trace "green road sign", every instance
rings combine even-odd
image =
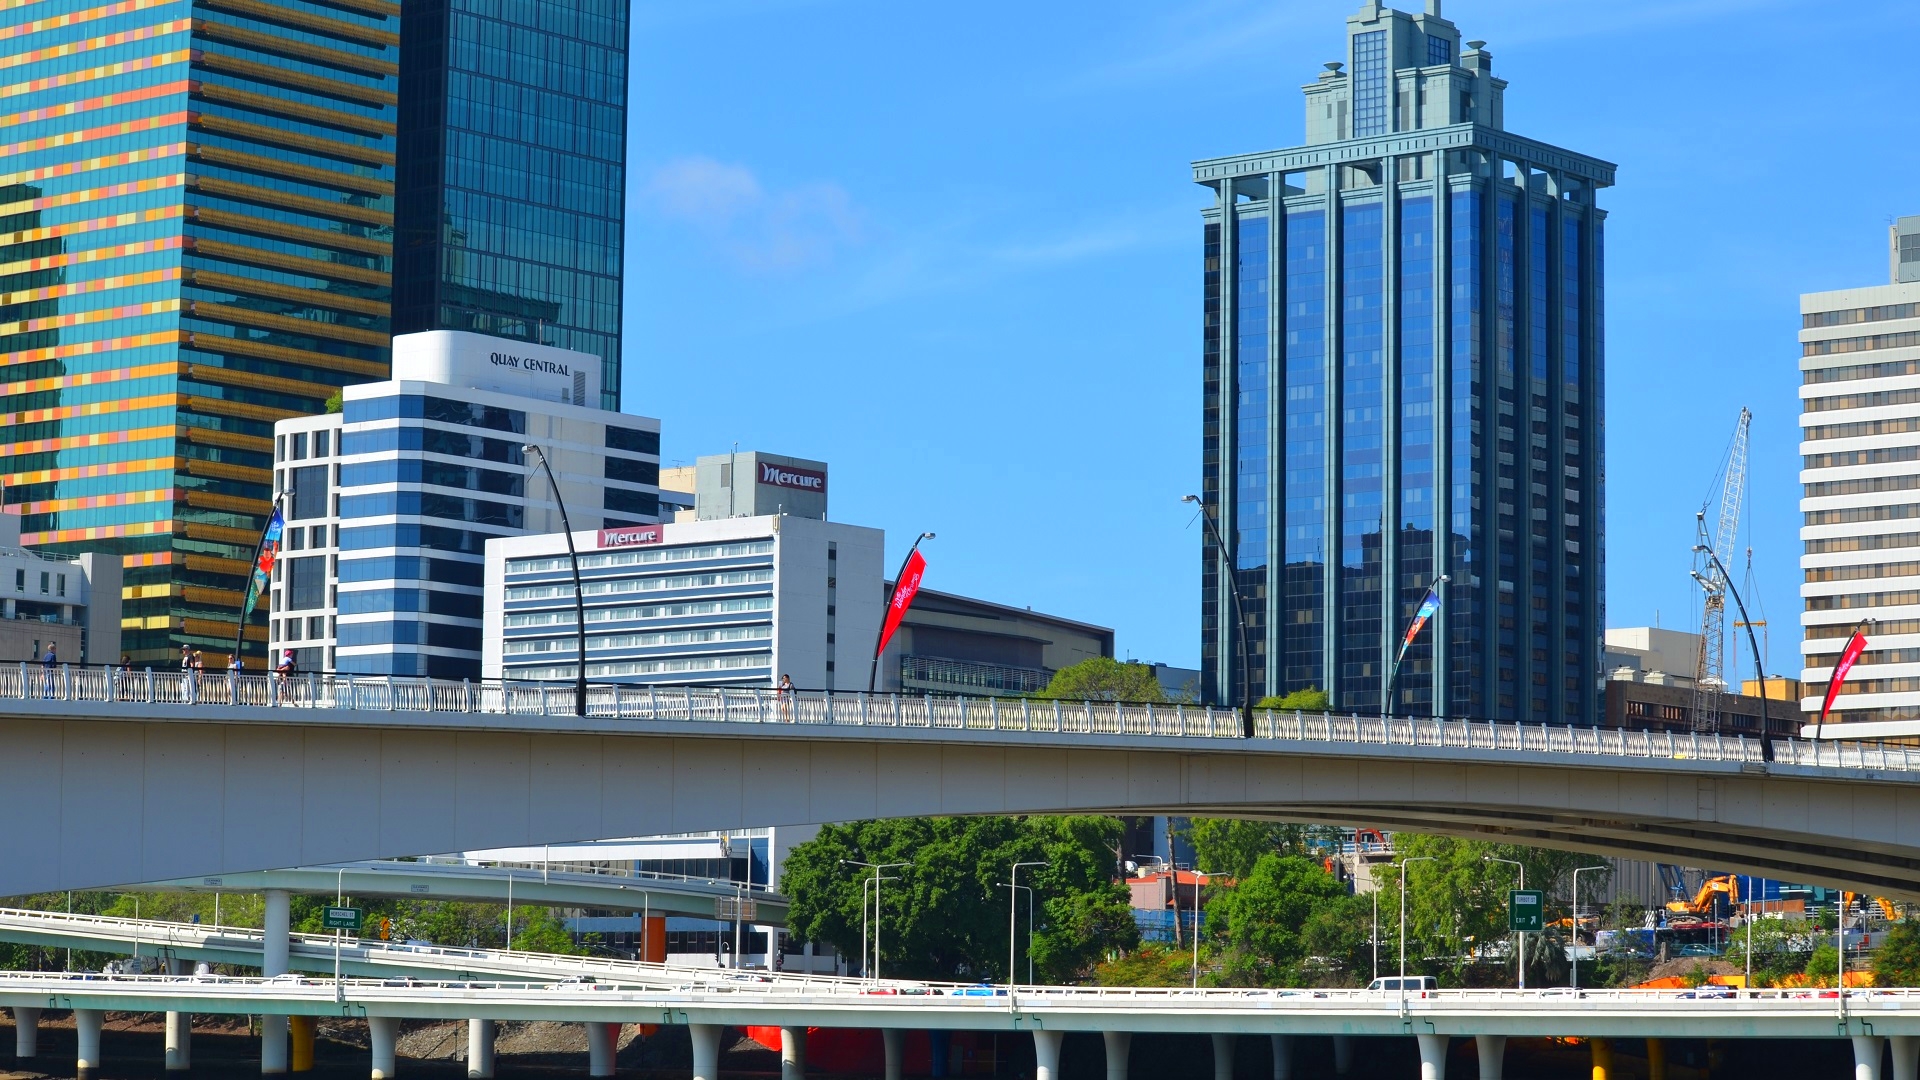
[[[1542,933],[1545,928],[1543,892],[1535,890],[1515,890],[1510,892],[1509,909],[1509,931]]]
[[[347,907],[328,907],[323,910],[323,928],[328,929],[359,931],[363,924],[363,910]]]

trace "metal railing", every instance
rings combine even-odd
[[[780,726],[849,727],[1241,740],[1242,716],[1233,709],[1186,705],[1079,702],[1010,698],[600,684],[588,686],[586,716],[603,719]],[[50,700],[118,705],[230,705],[357,712],[459,713],[560,719],[575,715],[574,690],[570,685],[506,680],[454,681],[412,677],[306,673],[287,677],[239,672],[201,673],[60,665],[23,664],[0,666],[0,700]],[[1773,738],[1771,759],[1761,741],[1741,735],[1641,731],[1490,721],[1323,714],[1261,710],[1253,713],[1253,737],[1258,740],[1526,752],[1595,757],[1794,765],[1920,773],[1920,755],[1910,748],[1879,744]]]

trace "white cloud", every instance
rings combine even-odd
[[[653,171],[640,190],[641,201],[659,217],[684,223],[704,235],[718,252],[749,270],[776,271],[830,260],[839,248],[861,242],[863,235],[860,215],[848,193],[837,184],[821,182],[770,191],[748,167],[691,155],[671,161]]]

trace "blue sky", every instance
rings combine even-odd
[[[1199,488],[1200,211],[1211,193],[1190,183],[1190,160],[1299,144],[1302,85],[1342,52],[1344,20],[1358,0],[1108,0],[1104,3],[923,5],[854,0],[634,0],[624,394],[628,410],[662,417],[667,461],[743,447],[829,460],[833,518],[887,529],[890,565],[919,530],[933,530],[927,585],[1115,627],[1122,656],[1196,664],[1199,529],[1179,496]],[[1445,14],[1493,53],[1512,131],[1619,163],[1618,186],[1608,192],[1608,624],[1695,626],[1699,608],[1688,575],[1693,529],[1742,404],[1754,409],[1750,531],[1757,600],[1771,624],[1771,670],[1798,673],[1797,294],[1885,281],[1889,219],[1920,210],[1920,123],[1906,75],[1920,8],[1911,1],[1667,0],[1446,0]]]

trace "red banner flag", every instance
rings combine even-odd
[[[1846,675],[1859,659],[1867,647],[1867,640],[1857,628],[1847,642],[1836,662],[1824,700],[1823,706],[1815,729],[1824,724]]]
[[[891,598],[884,625],[876,651],[876,657],[883,652],[918,592],[925,571],[925,561],[916,548],[911,554],[903,569]]]

